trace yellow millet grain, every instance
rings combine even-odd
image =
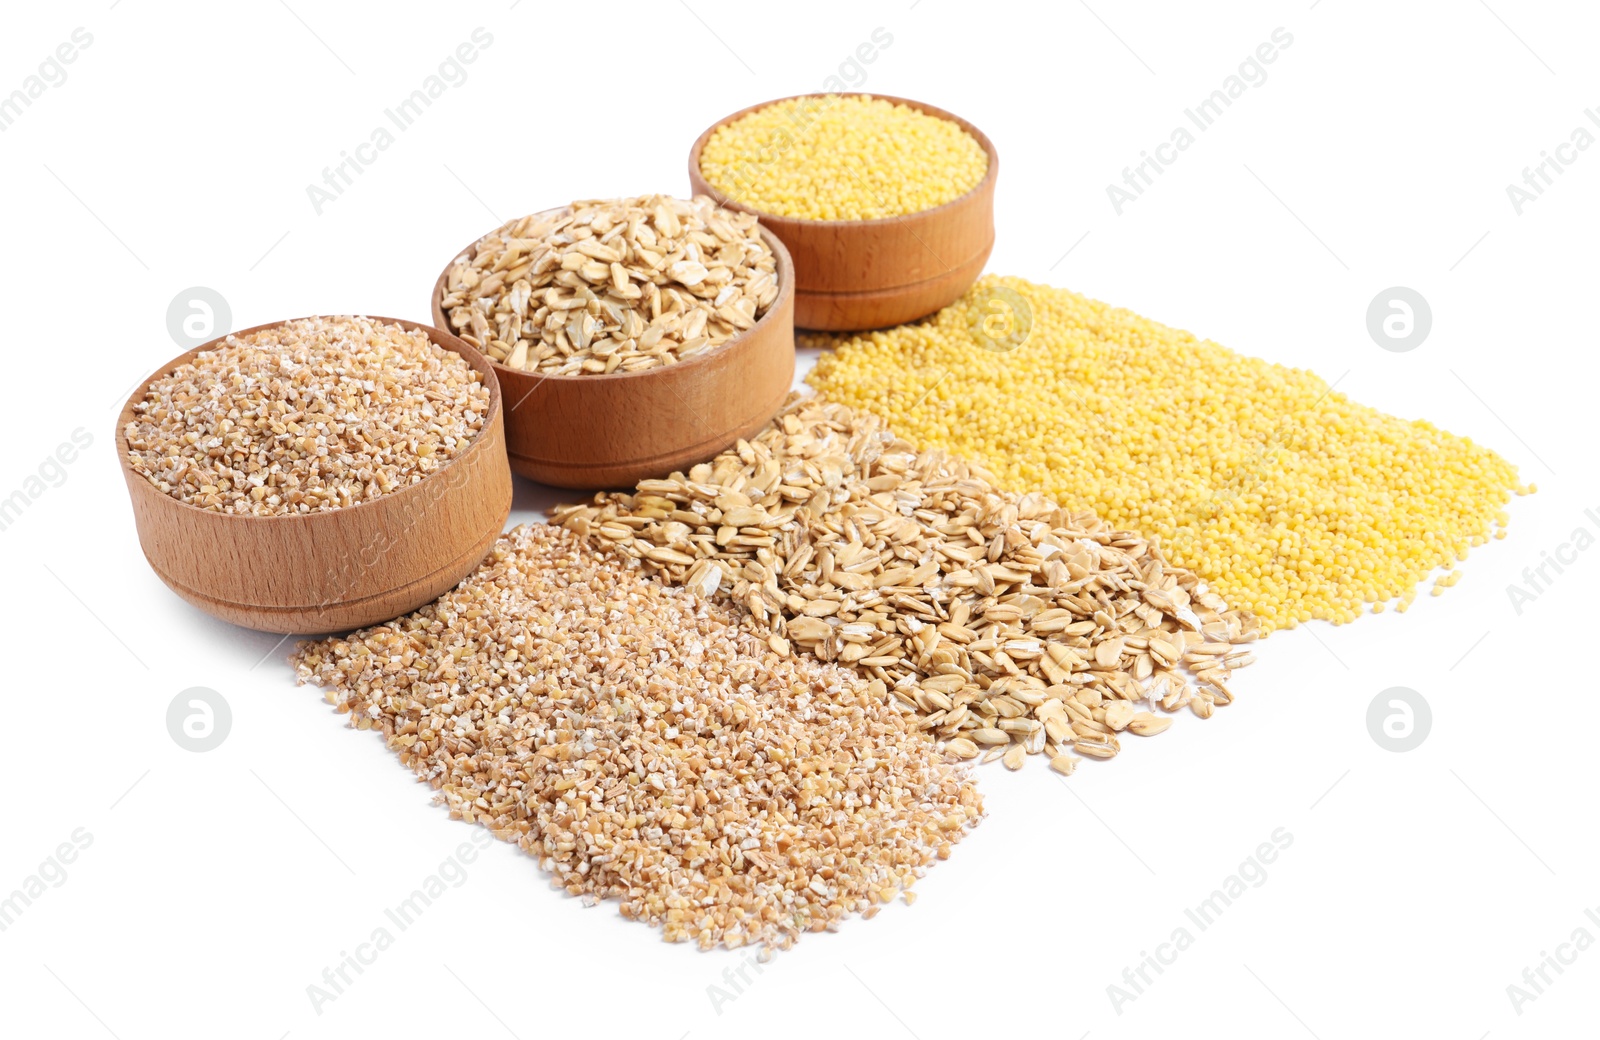
[[[1043,490],[1067,507],[1093,510],[1110,523],[1158,537],[1174,562],[1200,573],[1230,604],[1258,614],[1266,631],[1308,620],[1351,621],[1372,605],[1396,599],[1404,612],[1431,571],[1452,565],[1509,519],[1503,508],[1513,493],[1526,493],[1514,466],[1492,451],[1421,420],[1404,420],[1351,401],[1313,373],[1264,362],[1069,291],[989,275],[952,306],[916,324],[835,338],[807,381],[826,397],[879,414],[905,438],[977,459],[1013,490]],[[1014,350],[985,349],[977,332],[995,319],[997,298],[1005,300],[1028,335]],[[1001,335],[986,341],[999,347],[1014,341]]]
[[[978,186],[988,170],[988,155],[978,141],[957,124],[904,105],[862,95],[806,96],[773,103],[717,129],[702,148],[699,167],[707,182],[729,198],[752,209],[781,216],[815,220],[870,220],[907,215],[948,203]]]

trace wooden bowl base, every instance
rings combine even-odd
[[[941,274],[926,280],[892,288],[853,292],[796,290],[795,325],[800,328],[822,331],[862,331],[890,327],[926,317],[959,299],[980,275],[994,246],[992,238],[977,255]]]
[[[659,402],[658,414],[675,414],[677,423],[686,428],[698,427],[706,436],[690,445],[621,462],[572,461],[519,453],[515,442],[509,447],[508,458],[512,472],[538,483],[571,490],[632,490],[640,480],[665,477],[674,471],[686,471],[695,464],[708,461],[741,439],[748,439],[764,427],[783,405],[793,381],[794,363],[791,349],[788,359],[788,371],[776,393],[763,403],[752,406],[748,418],[733,429],[711,432],[680,397]],[[762,378],[777,385],[776,372]],[[533,407],[538,394],[535,389],[528,403]]]
[[[351,600],[328,604],[291,607],[225,601],[184,586],[164,571],[146,554],[150,567],[166,585],[187,602],[211,615],[234,624],[258,630],[289,634],[316,635],[348,631],[388,621],[433,600],[455,586],[480,563],[498,539],[510,512],[509,504],[499,526],[457,557],[429,574],[398,587]]]

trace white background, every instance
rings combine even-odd
[[[1593,9],[1549,2],[1136,4],[852,3],[846,5],[483,3],[96,2],[13,5],[0,40],[0,95],[13,90],[80,25],[94,42],[0,137],[9,398],[0,497],[11,494],[80,426],[95,444],[0,537],[9,602],[0,895],[23,883],[77,827],[93,842],[0,937],[0,1006],[6,1035],[308,1037],[384,1035],[859,1036],[938,1038],[993,1031],[1055,1037],[1567,1037],[1594,1031],[1600,948],[1587,950],[1518,1014],[1506,989],[1581,926],[1600,941],[1600,851],[1593,823],[1595,684],[1587,657],[1600,551],[1587,551],[1518,615],[1506,587],[1582,528],[1600,529],[1593,431],[1598,148],[1580,154],[1540,199],[1515,213],[1505,189],[1600,106]],[[499,844],[320,1015],[306,991],[468,837],[381,745],[294,684],[277,638],[216,623],[168,593],[142,561],[111,441],[114,412],[138,378],[180,351],[165,329],[169,301],[196,284],[224,294],[237,328],[297,314],[350,311],[427,319],[427,290],[446,260],[502,218],[584,197],[686,190],[685,154],[698,132],[729,110],[816,88],[879,26],[894,38],[855,84],[944,106],[983,126],[1001,153],[992,270],[1074,288],[1268,359],[1316,370],[1354,398],[1492,444],[1542,489],[1513,503],[1510,537],[1471,554],[1459,587],[1410,611],[1274,634],[1238,682],[1239,703],[1061,782],[1045,768],[981,771],[990,817],[918,886],[919,901],[802,941],[716,1006],[708,991],[743,954],[700,952],[549,889],[533,860]],[[494,40],[456,85],[319,216],[305,192],[480,25]],[[1294,40],[1244,96],[1119,217],[1105,191],[1281,25]],[[1294,844],[1138,998],[1115,1009],[1107,991],[1280,826]],[[1432,335],[1410,354],[1379,350],[1364,328],[1368,302],[1395,284],[1419,290],[1433,306]],[[232,705],[233,731],[218,750],[191,754],[167,736],[166,705],[189,686],[213,687]],[[1366,731],[1368,703],[1391,686],[1413,687],[1432,704],[1433,732],[1417,751],[1382,751]],[[557,497],[519,481],[515,522]]]

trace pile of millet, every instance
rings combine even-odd
[[[808,381],[827,398],[876,413],[909,440],[965,455],[982,463],[1011,489],[1043,491],[1071,508],[1092,510],[1111,524],[1157,537],[1175,562],[1198,573],[1231,605],[1258,615],[1266,631],[1318,618],[1342,624],[1394,600],[1403,611],[1429,574],[1463,560],[1470,548],[1504,533],[1510,497],[1527,492],[1514,466],[1490,449],[1421,421],[1398,418],[1352,401],[1313,373],[1245,357],[1209,341],[1063,289],[987,275],[956,303],[922,321],[888,330],[822,338],[829,347]],[[997,316],[1007,321],[1006,336],[991,335]]]

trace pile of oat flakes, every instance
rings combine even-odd
[[[940,451],[917,451],[874,417],[814,397],[796,396],[762,433],[685,474],[641,482],[633,495],[598,495],[592,504],[559,507],[552,518],[603,548],[640,560],[650,571],[709,596],[724,591],[749,612],[775,650],[848,664],[883,683],[903,711],[958,759],[1001,757],[1014,770],[1031,754],[1046,753],[1054,769],[1069,774],[1081,756],[1107,760],[1120,753],[1122,734],[1155,735],[1171,721],[1140,706],[1173,711],[1186,706],[1202,718],[1231,701],[1230,672],[1254,660],[1245,647],[1260,631],[1253,615],[1231,609],[1192,573],[1167,563],[1158,546],[1135,533],[1113,530],[1091,514],[1063,510],[1042,495],[1003,492],[977,467]]]

